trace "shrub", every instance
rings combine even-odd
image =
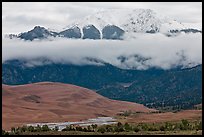
[[[165,131],[165,127],[163,125],[161,126],[160,127],[160,131]]]
[[[88,132],[88,130],[85,126],[82,130],[82,131],[87,132]]]
[[[121,121],[120,123],[119,121],[117,124],[118,127],[121,127],[122,125]]]
[[[135,132],[139,132],[140,130],[138,127],[134,127],[133,129]]]
[[[95,130],[92,130],[92,126],[88,125],[87,128],[88,133],[89,132],[93,132]]]
[[[106,132],[113,132],[114,130],[112,126],[111,125],[107,125],[105,126]]]
[[[76,129],[72,126],[74,125],[69,125],[68,127],[68,125],[63,129],[61,130],[64,131],[75,131]]]
[[[76,127],[76,131],[83,131],[82,127],[78,126]]]
[[[158,131],[160,130],[155,127],[150,127],[149,126],[148,131]]]
[[[173,125],[171,123],[167,122],[165,122],[165,129],[166,131],[170,131],[173,130]]]
[[[48,125],[43,125],[42,127],[42,131],[50,131],[50,127],[49,129]]]
[[[13,126],[11,129],[11,132],[15,133],[16,130]]]
[[[127,123],[125,123],[124,126],[125,131],[131,131],[132,130],[132,126]]]
[[[189,124],[188,120],[182,119],[182,121],[181,121],[183,126],[182,127],[183,130],[185,130],[189,129]]]
[[[121,126],[116,126],[114,129],[115,132],[122,132],[126,130]]]
[[[174,130],[180,130],[180,125],[182,124],[178,123],[175,123],[174,128]]]
[[[26,132],[27,130],[27,126],[23,125],[25,126],[23,126],[20,128],[20,132]]]
[[[27,128],[29,132],[34,132],[35,130],[33,126],[30,126]]]
[[[202,130],[202,121],[200,121],[197,127],[198,130]]]
[[[5,135],[5,130],[2,130],[2,135]]]
[[[42,130],[41,126],[37,125],[35,128],[35,132],[41,132]]]
[[[104,127],[99,127],[97,131],[103,133],[107,132],[106,131]]]
[[[180,124],[180,125],[179,129],[182,130],[184,130],[184,128],[183,124]]]
[[[21,131],[21,128],[19,127],[18,126],[15,130],[15,134],[14,132],[15,135],[19,135]]]
[[[2,130],[2,135],[9,135],[9,132],[8,132],[4,130]]]
[[[96,129],[97,128],[97,124],[93,124],[91,125],[93,129]]]
[[[132,112],[130,111],[125,111],[123,114],[123,116],[130,116]]]
[[[122,132],[126,130],[122,127],[119,127],[118,130],[118,132]]]
[[[147,131],[148,131],[149,128],[147,124],[142,124],[141,126],[142,130]]]

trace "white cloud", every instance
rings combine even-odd
[[[2,2],[2,24],[3,34],[8,33],[18,33],[27,31],[31,29],[35,26],[38,25],[59,30],[66,26],[73,20],[77,19],[82,18],[90,14],[92,14],[99,10],[103,9],[122,8],[147,8],[152,9],[159,13],[172,17],[181,22],[188,23],[202,23],[202,2],[155,2],[103,2],[54,2]]]
[[[183,65],[187,67],[190,65],[191,67],[198,64],[202,64],[202,34],[182,34],[176,37],[167,37],[161,34],[147,34],[145,35],[137,36],[136,39],[127,39],[122,41],[118,40],[85,40],[79,39],[77,40],[60,38],[50,41],[45,40],[43,41],[32,41],[34,42],[20,40],[10,39],[3,39],[2,52],[2,63],[7,60],[14,59],[23,59],[28,60],[30,66],[35,65],[41,65],[44,63],[39,60],[37,62],[33,59],[44,57],[47,58],[56,63],[71,63],[81,65],[89,63],[85,58],[87,57],[99,59],[111,64],[124,68],[133,67],[137,69],[145,69],[149,67],[159,67],[164,69],[168,69],[179,65]],[[138,55],[143,57],[148,60],[140,61],[133,56]],[[118,58],[118,57],[122,56],[127,57],[126,61],[122,63]]]

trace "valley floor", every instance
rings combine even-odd
[[[115,117],[119,122],[124,123],[153,123],[170,122],[175,122],[179,121],[183,119],[186,119],[192,121],[202,119],[202,110],[183,110],[173,113],[174,112],[157,113],[137,113],[131,112],[133,113],[128,114],[128,116],[117,116]]]
[[[98,125],[98,126],[95,124],[87,126],[83,126],[75,125],[66,126],[63,130],[58,130],[60,129],[56,127],[53,129],[49,128],[47,125],[34,127],[32,126],[25,126],[16,128],[12,128],[11,131],[7,132],[6,131],[2,131],[2,135],[32,135],[202,135],[202,120],[201,118],[197,120],[186,120],[182,119],[181,121],[170,122],[150,123],[138,123],[140,124],[132,123],[124,123],[118,122],[117,124],[105,125]]]

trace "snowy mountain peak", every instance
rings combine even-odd
[[[77,20],[70,24],[68,27],[70,27],[74,25],[81,27],[88,26],[86,25],[92,24],[97,28],[101,30],[106,26],[109,25],[113,25],[117,26],[126,31],[130,30],[129,29],[128,24],[129,26],[132,22],[134,24],[131,26],[135,26],[139,30],[139,28],[136,23],[144,23],[148,21],[148,20],[152,18],[153,21],[151,22],[153,23],[155,22],[154,20],[156,19],[158,20],[156,16],[155,18],[156,13],[152,10],[148,9],[136,9],[132,10],[128,9],[111,9],[109,10],[100,11],[96,13],[85,17],[85,18]],[[159,23],[163,21],[160,21],[160,20],[156,22],[160,22]],[[142,29],[142,28],[140,29],[141,31]],[[150,22],[151,20],[149,20]],[[140,25],[141,27],[141,24]]]
[[[81,19],[76,20],[69,24],[64,30],[57,32],[52,31],[43,27],[37,26],[33,29],[27,32],[18,35],[19,38],[27,40],[42,39],[50,37],[64,37],[68,38],[99,39],[113,39],[122,40],[123,38],[132,37],[137,33],[161,33],[167,36],[176,36],[182,32],[187,33],[198,33],[196,32],[202,33],[202,30],[198,29],[195,29],[195,27],[190,27],[188,24],[188,27],[172,18],[165,16],[150,9],[108,9],[110,10],[105,10],[94,13]],[[13,38],[13,35],[9,35],[9,37]]]
[[[113,25],[117,26],[122,29],[126,32],[133,32],[142,33],[146,32],[148,33],[163,32],[167,32],[170,30],[182,29],[186,29],[186,27],[181,23],[172,18],[165,16],[154,11],[150,9],[110,9],[108,10],[104,10],[85,17],[86,18],[76,20],[69,24],[67,28],[69,28],[73,26],[78,26],[79,28],[83,28],[83,27],[91,24],[93,25],[100,30],[101,32],[104,27],[109,25]]]

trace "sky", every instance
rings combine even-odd
[[[202,2],[57,2],[2,2],[2,28],[3,34],[24,32],[32,29],[34,26],[39,25],[48,28],[56,30],[61,30],[74,20],[82,18],[86,16],[94,13],[101,10],[112,9],[133,9],[138,8],[151,9],[157,12],[173,18],[180,22],[187,23],[191,23],[202,24]]]

